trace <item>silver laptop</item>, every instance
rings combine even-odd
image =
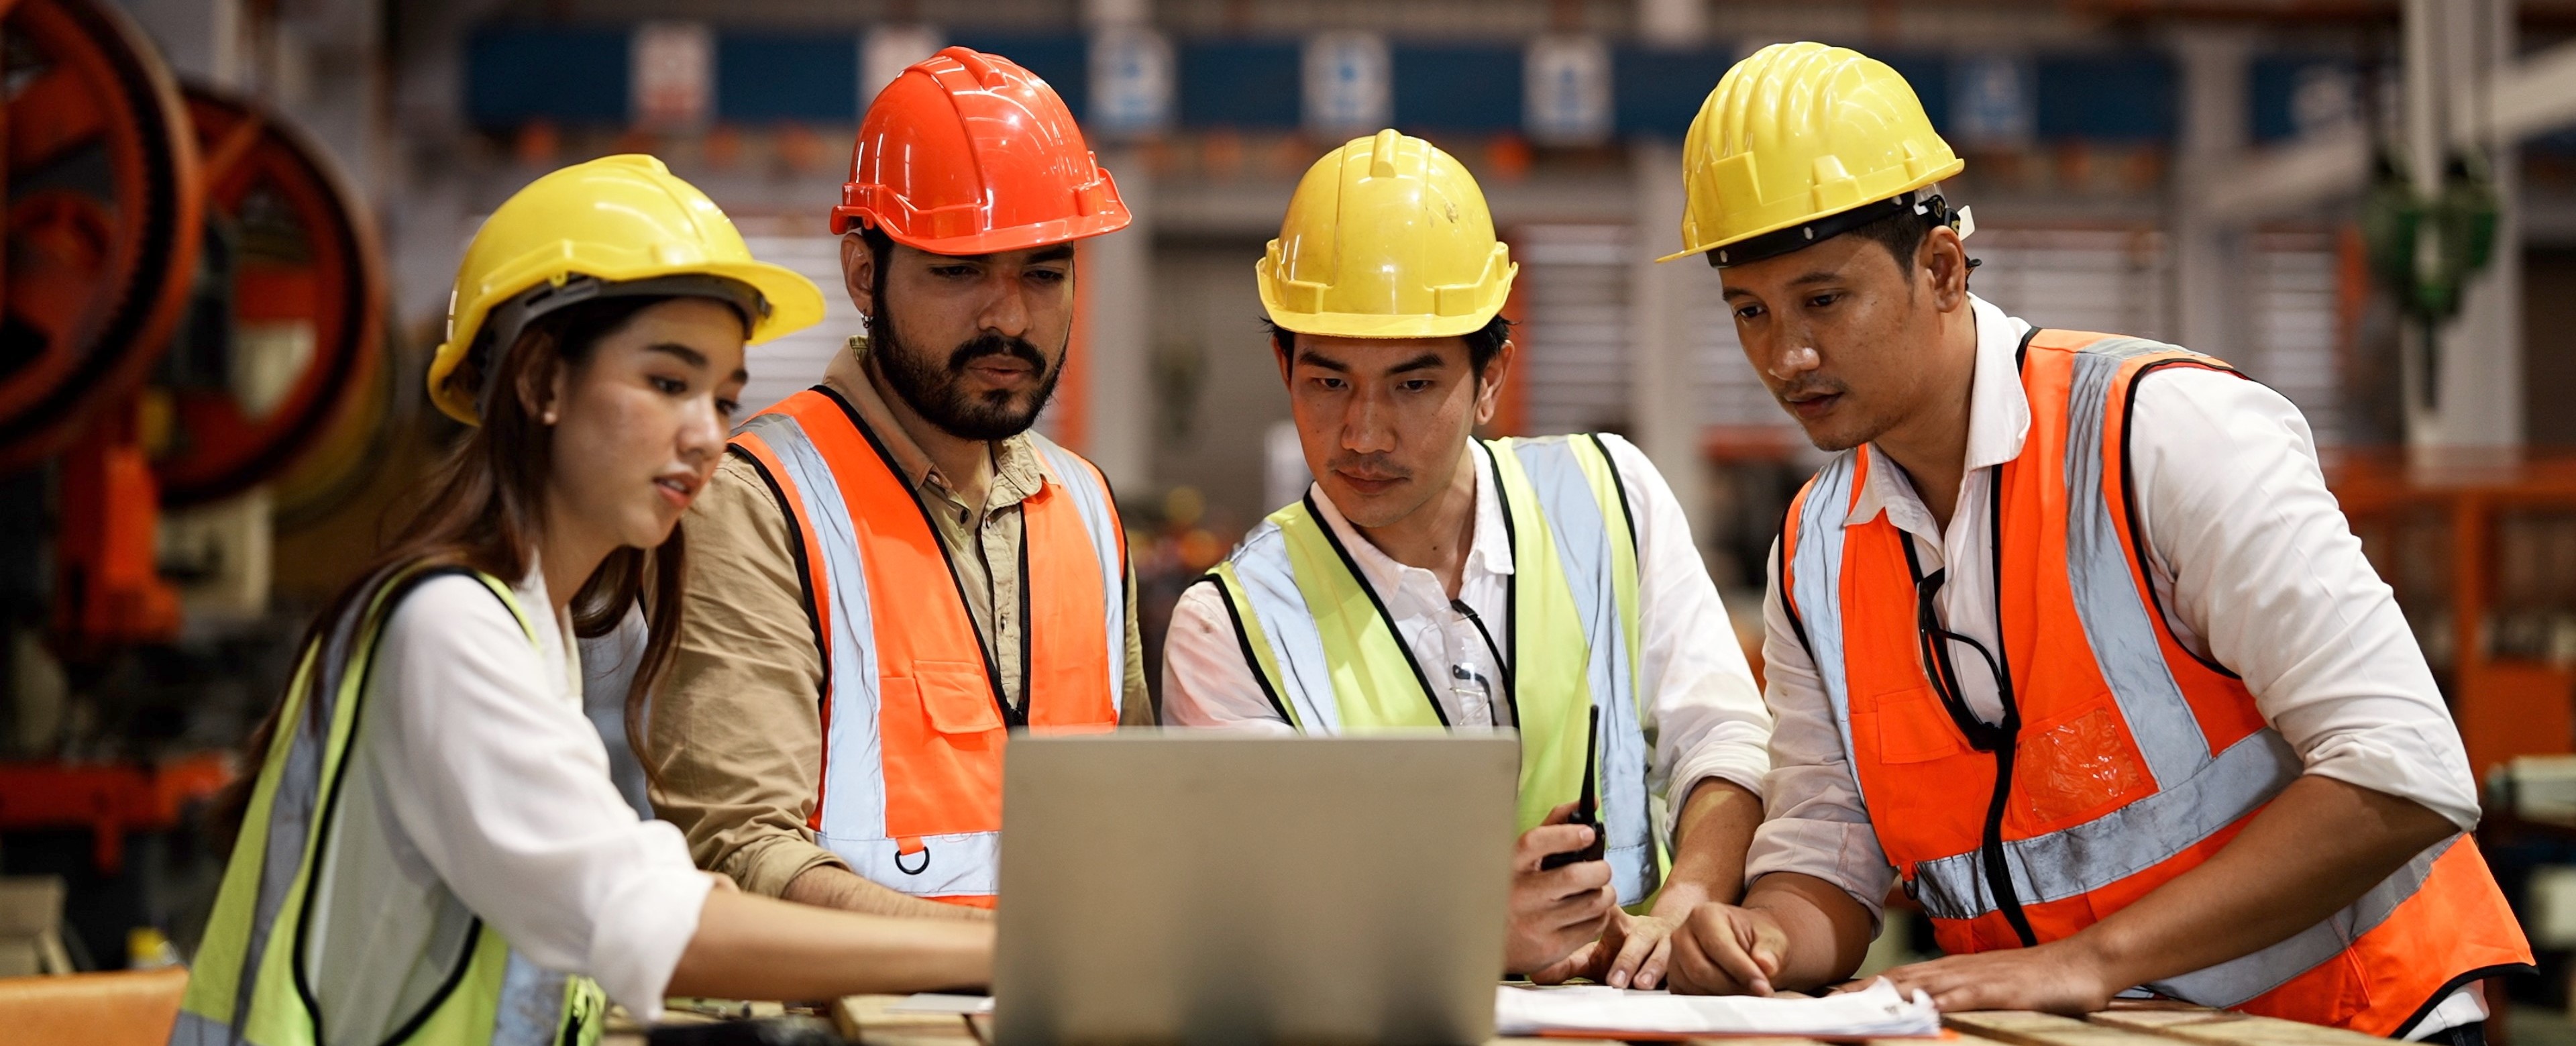
[[[1491,1038],[1503,949],[1519,749],[1509,733],[1466,737],[1432,733],[1356,738],[1258,738],[1235,734],[1133,731],[1085,737],[1022,737],[1012,740],[1006,763],[1004,839],[994,993],[996,1043],[1317,1043],[1476,1044]]]

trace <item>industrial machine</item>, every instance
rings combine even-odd
[[[177,81],[147,40],[111,0],[0,0],[0,85],[5,85],[7,249],[0,268],[0,328],[0,688],[16,706],[47,674],[107,706],[138,664],[186,663],[180,584],[170,573],[166,514],[285,486],[251,504],[259,541],[265,542],[271,504],[309,513],[359,472],[394,402],[385,379],[383,262],[363,204],[322,151],[257,101]],[[188,749],[168,711],[91,717],[85,738],[34,728],[11,706],[0,753],[0,834],[0,852],[35,833],[87,830],[88,857],[104,882],[120,878],[132,833],[168,832],[233,773],[225,753]],[[98,915],[136,926],[141,910]],[[122,939],[120,928],[91,936],[93,946]]]

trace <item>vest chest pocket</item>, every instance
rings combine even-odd
[[[1914,684],[1855,701],[1852,713],[1854,745],[1875,745],[1875,761],[1887,763],[1922,763],[1970,753],[1970,748],[1930,687]],[[1872,753],[1855,753],[1866,761]]]
[[[927,661],[915,661],[912,679],[926,720],[934,731],[952,738],[1003,730],[1005,725],[998,710],[989,678],[980,664]]]

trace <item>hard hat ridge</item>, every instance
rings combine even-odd
[[[1486,326],[1503,307],[1516,269],[1505,244],[1497,239],[1483,193],[1461,163],[1429,142],[1387,128],[1372,136],[1351,139],[1314,163],[1300,180],[1280,230],[1255,268],[1265,311],[1280,328],[1301,333],[1376,338],[1441,337],[1467,334]]]
[[[467,246],[451,294],[446,340],[437,349],[427,376],[431,401],[456,420],[475,425],[481,417],[479,382],[450,381],[487,339],[495,352],[506,352],[520,328],[545,310],[588,298],[642,294],[713,297],[734,304],[751,324],[748,341],[757,344],[820,321],[823,297],[811,281],[789,269],[754,259],[740,233],[711,199],[650,156],[630,153],[573,165],[537,178],[496,208]],[[478,363],[482,378],[499,369],[495,359]]]
[[[1798,234],[1788,241],[1765,239],[1766,253],[1739,248],[1718,264],[1738,264],[1829,237],[1823,219],[1886,203],[1891,211],[1921,200],[1896,201],[1962,171],[1964,164],[1934,130],[1911,87],[1891,68],[1854,50],[1809,42],[1771,44],[1732,67],[1706,99],[1684,142],[1686,207],[1681,233],[1685,249],[1660,260],[1704,253],[1788,229]],[[1855,220],[1835,233],[1866,222]]]
[[[834,234],[865,227],[878,229],[895,242],[933,253],[952,255],[983,254],[1065,242],[1121,229],[1132,220],[1109,173],[1098,165],[1069,109],[1047,82],[1000,56],[953,46],[906,69],[871,102],[854,143],[849,177],[830,219]]]

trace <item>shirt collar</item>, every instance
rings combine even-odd
[[[1466,564],[1469,570],[1482,570],[1492,575],[1507,576],[1514,573],[1513,550],[1502,504],[1490,481],[1491,456],[1481,441],[1470,440],[1468,466],[1474,470],[1475,520]],[[1382,591],[1392,590],[1407,571],[1431,572],[1394,561],[1351,525],[1319,484],[1311,484],[1309,494],[1326,522],[1349,551],[1370,584]]]
[[[2019,360],[2021,344],[2032,325],[1971,294],[1970,303],[1977,336],[1965,461],[1968,472],[2016,460],[2024,445],[2031,419],[2029,401],[2021,382]],[[1884,510],[1894,510],[1898,515],[1923,517],[1918,521],[1891,517],[1891,521],[1907,529],[1934,530],[1918,496],[1900,469],[1886,467],[1882,456],[1874,465],[1844,524],[1864,524]]]
[[[863,336],[850,337],[847,351],[834,355],[826,368],[823,383],[842,396],[884,445],[909,485],[951,492],[952,487],[921,448],[896,421],[891,410],[868,377],[863,363],[867,344]],[[992,443],[996,477],[986,508],[1000,508],[1036,495],[1045,482],[1044,472],[1027,432]]]

